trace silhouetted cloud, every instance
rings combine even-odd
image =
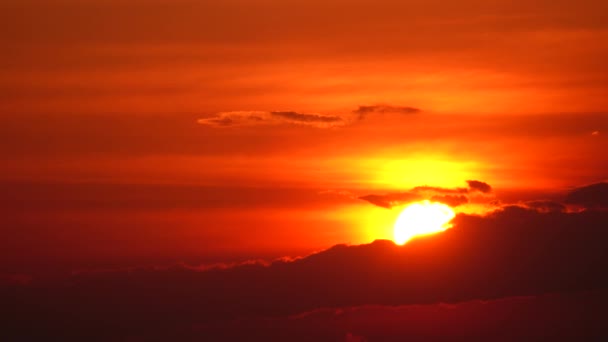
[[[328,128],[346,125],[345,119],[339,116],[330,115],[310,114],[300,113],[292,111],[233,111],[231,112],[221,112],[209,117],[203,118],[197,120],[198,124],[214,127],[248,126],[257,125],[290,124],[309,126],[319,128]]]
[[[387,113],[410,114],[414,114],[422,112],[422,110],[418,108],[414,107],[404,106],[397,106],[381,104],[376,105],[363,105],[358,107],[358,109],[354,110],[353,113],[357,114],[359,117],[361,119],[370,114],[375,113]]]
[[[270,264],[250,263],[227,268],[199,269],[185,267],[134,269],[120,272],[96,274],[82,273],[60,281],[32,283],[26,287],[10,287],[1,292],[3,306],[16,309],[4,321],[6,327],[0,333],[24,340],[38,340],[51,336],[57,339],[86,339],[91,336],[103,340],[114,340],[147,333],[157,336],[183,331],[183,327],[250,317],[276,317],[292,315],[324,307],[343,308],[365,305],[400,305],[483,300],[520,295],[535,296],[547,293],[582,291],[608,288],[608,232],[605,228],[608,212],[586,211],[578,213],[542,213],[519,207],[506,207],[485,217],[460,215],[455,218],[454,227],[442,233],[412,240],[402,247],[388,241],[377,241],[371,244],[356,246],[338,245],[324,251],[296,260],[279,260]],[[367,336],[361,331],[349,330],[356,335]]]
[[[466,181],[468,184],[471,191],[476,190],[483,193],[490,193],[492,190],[491,186],[487,183],[481,181],[475,180],[468,180]]]
[[[429,199],[433,201],[441,202],[449,205],[455,207],[469,202],[468,194],[475,192],[480,192],[486,194],[492,191],[491,186],[487,183],[475,180],[467,180],[469,188],[447,188],[428,186],[417,186],[406,192],[393,193],[382,195],[372,194],[359,197],[359,199],[367,201],[378,206],[390,209],[393,207],[424,199]]]
[[[572,191],[566,196],[565,203],[583,206],[588,209],[608,209],[608,183],[602,182],[579,188]]]
[[[271,112],[272,116],[296,122],[327,123],[343,123],[343,118],[336,116],[327,116],[315,114],[304,114],[291,111],[287,111],[283,112],[279,111],[280,112]]]

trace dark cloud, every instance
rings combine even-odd
[[[534,201],[529,201],[524,203],[525,207],[533,209],[543,213],[560,212],[566,212],[566,206],[558,202],[546,200],[536,200]]]
[[[565,203],[583,206],[588,209],[608,209],[608,183],[602,182],[572,190],[566,197]]]
[[[65,280],[2,288],[2,304],[11,311],[4,321],[5,327],[0,333],[12,337],[4,340],[40,340],[50,336],[56,339],[82,339],[118,340],[146,333],[155,336],[175,333],[196,325],[207,326],[216,322],[252,317],[282,317],[325,307],[342,308],[365,305],[396,305],[450,303],[474,300],[485,300],[513,296],[535,296],[547,293],[608,289],[608,276],[605,271],[608,267],[608,232],[605,228],[608,213],[599,211],[542,214],[525,208],[507,207],[486,217],[459,215],[454,219],[454,227],[442,233],[412,240],[402,247],[388,241],[377,241],[371,244],[356,246],[337,245],[325,251],[292,261],[276,261],[269,265],[250,263],[233,267],[201,270],[185,267],[138,269],[112,273],[75,275]],[[363,331],[348,329],[355,335],[366,336]]]
[[[394,193],[382,195],[372,194],[359,197],[359,199],[367,201],[378,206],[390,209],[393,207],[402,205],[423,199],[429,199],[433,201],[441,202],[449,205],[455,207],[469,202],[468,194],[474,192],[489,193],[492,191],[490,185],[484,182],[473,180],[467,180],[469,188],[447,188],[428,186],[419,186],[412,188],[409,192]]]
[[[467,180],[468,185],[470,190],[473,191],[475,190],[484,193],[490,193],[492,190],[491,186],[487,183],[481,181],[475,180]]]
[[[385,105],[379,104],[381,105],[367,105],[359,106],[357,110],[352,111],[361,119],[370,114],[375,113],[387,113],[410,114],[416,114],[422,112],[422,110],[416,107],[402,106]]]

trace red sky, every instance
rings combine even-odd
[[[7,221],[12,229],[2,243],[14,262],[23,250],[35,250],[40,261],[50,256],[72,260],[134,257],[165,260],[214,255],[288,254],[319,249],[343,242],[358,243],[389,237],[396,212],[375,207],[355,198],[365,194],[407,190],[417,186],[462,187],[469,178],[487,182],[495,188],[494,197],[483,201],[529,199],[546,199],[577,186],[605,180],[608,167],[608,63],[608,4],[604,1],[457,1],[230,1],[4,0],[0,6],[0,37],[4,47],[0,60],[0,171]]]

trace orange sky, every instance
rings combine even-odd
[[[115,213],[98,214],[109,202],[124,200],[125,193],[93,189],[87,194],[106,204],[77,209],[82,190],[66,201],[74,204],[44,212],[67,233],[57,238],[57,250],[83,239],[75,231],[87,226],[102,255],[115,249],[153,255],[161,249],[186,250],[193,255],[210,250],[318,248],[341,242],[362,242],[387,236],[395,214],[342,195],[329,204],[314,194],[329,190],[362,195],[375,192],[400,191],[421,185],[458,187],[470,178],[486,181],[499,191],[563,191],[578,185],[605,180],[608,167],[608,26],[606,1],[421,1],[278,1],[230,0],[226,1],[6,0],[0,4],[0,37],[4,47],[0,60],[0,181],[12,190],[4,199],[11,201],[25,191],[10,184],[88,183],[190,186],[214,196],[229,188],[264,188],[246,206],[228,203],[219,210],[207,206],[179,207],[183,198],[165,189],[156,194],[170,199],[160,207],[130,207],[141,199],[131,199],[122,209],[126,218],[149,230],[125,233],[126,228],[95,228],[91,222],[109,220]],[[269,191],[282,190],[305,192],[312,197],[282,207],[280,199],[267,200]],[[21,209],[42,210],[29,202],[56,203],[57,192],[32,193]],[[23,226],[37,227],[34,214],[11,218]],[[248,237],[243,227],[256,226],[255,237]],[[160,221],[176,228],[167,232]],[[270,203],[261,211],[256,202]],[[67,219],[77,228],[65,228]],[[144,247],[131,247],[144,240]]]

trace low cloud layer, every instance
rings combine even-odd
[[[470,194],[477,193],[488,194],[492,192],[491,186],[484,182],[476,180],[467,180],[468,188],[446,188],[427,186],[419,186],[405,192],[392,193],[382,195],[372,194],[359,197],[359,199],[364,200],[377,206],[389,209],[396,206],[400,206],[408,203],[425,199],[444,203],[454,207],[468,203]]]

